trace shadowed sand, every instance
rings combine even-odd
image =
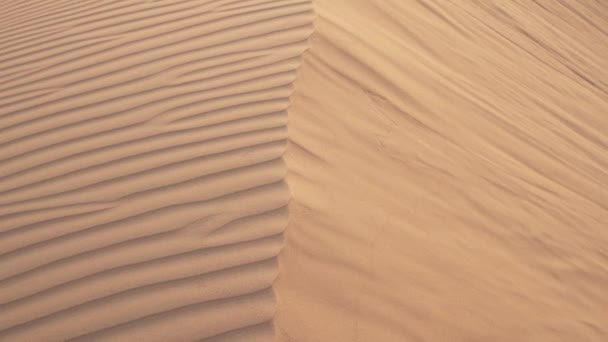
[[[293,200],[275,291],[280,305],[274,322],[281,341],[608,341],[608,90],[608,3],[601,1],[493,1],[315,0],[316,28],[298,77],[290,111],[289,144],[286,157]]]
[[[286,146],[288,101],[299,60],[312,29],[313,11],[309,1],[288,0],[84,1],[0,1],[0,341],[112,340],[167,341],[187,340],[242,341],[265,341],[272,339],[275,302],[271,287],[277,271],[276,257],[282,246],[282,232],[286,225],[289,193],[284,180],[286,169],[281,157]]]

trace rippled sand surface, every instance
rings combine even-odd
[[[0,341],[283,341],[287,342],[520,341],[608,341],[608,3],[597,0],[381,0],[0,0]]]
[[[258,1],[202,0],[169,1],[57,0],[16,1],[2,0],[0,8],[0,341],[108,340],[113,341],[192,341],[210,338],[214,341],[267,341],[273,338],[272,320],[276,305],[271,286],[277,272],[276,258],[282,246],[289,196],[282,157],[286,145],[288,100],[301,53],[312,30],[313,11],[310,1]]]

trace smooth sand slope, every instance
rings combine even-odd
[[[286,169],[281,157],[286,145],[288,99],[301,53],[312,30],[313,9],[309,1],[287,0],[195,0],[169,1],[117,0],[22,1],[0,0],[0,341],[110,340],[115,341],[190,341],[210,338],[216,341],[265,341],[273,339],[271,321],[275,306],[271,285],[277,273],[276,257],[282,245],[282,232],[286,225],[289,193],[284,180]]]
[[[608,341],[608,3],[604,1],[513,0],[505,1],[315,0],[316,29],[298,76],[289,116],[288,181],[293,197],[285,248],[280,257],[280,272],[275,287],[279,304],[275,325],[281,341],[510,341]]]

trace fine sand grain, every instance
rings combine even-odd
[[[604,1],[458,0],[315,0],[316,28],[298,77],[290,111],[288,161],[288,182],[293,195],[285,247],[280,257],[280,273],[275,286],[279,307],[275,320],[279,341],[383,342],[392,341],[508,341],[608,341],[608,3]]]
[[[281,157],[286,146],[288,101],[299,60],[312,29],[313,11],[309,1],[219,0],[146,1],[140,0],[46,0],[24,1],[0,0],[0,341],[110,340],[115,341],[190,341],[211,338],[218,341],[266,341],[272,339],[275,302],[271,287],[277,271],[276,257],[282,246],[282,232],[287,224],[289,193],[284,180],[286,169]]]

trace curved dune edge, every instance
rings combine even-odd
[[[287,110],[297,67],[312,30],[313,10],[309,0],[277,0],[85,1],[32,1],[0,3],[0,341],[110,340],[170,341],[183,340],[228,341],[265,341],[272,339],[275,301],[271,286],[277,272],[276,257],[282,247],[290,194],[285,182],[286,168],[282,159],[287,140]]]
[[[286,157],[292,199],[285,247],[279,258],[280,272],[274,287],[279,303],[275,323],[278,341],[608,341],[608,37],[608,8],[603,1],[491,1],[313,0],[317,17],[310,48],[304,55],[290,109],[289,140]]]

